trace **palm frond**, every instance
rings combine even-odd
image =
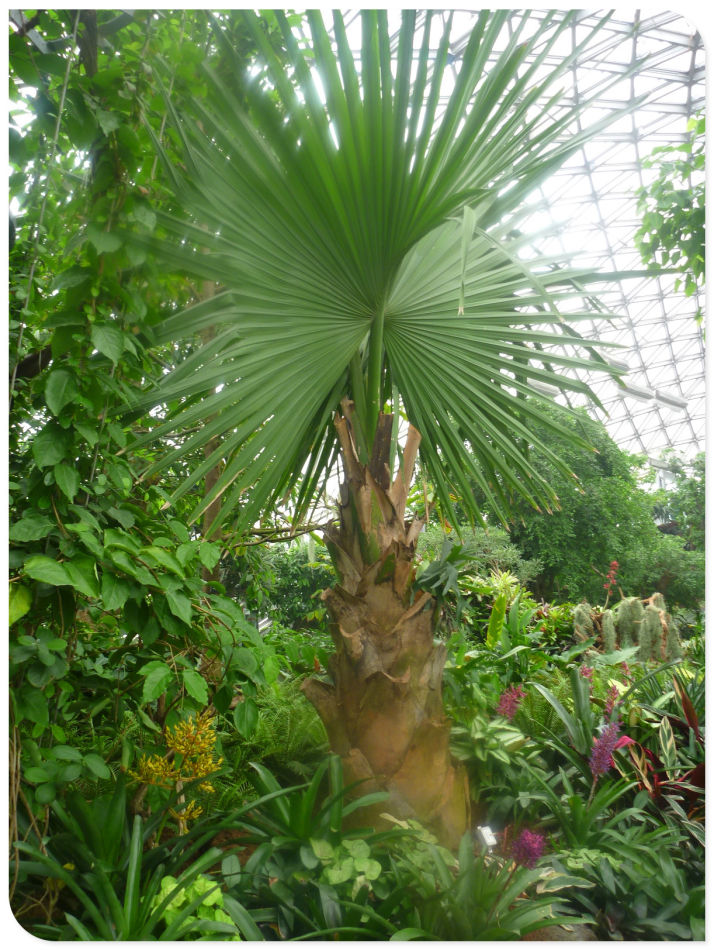
[[[210,325],[215,334],[137,403],[136,412],[161,404],[166,410],[149,438],[171,438],[173,446],[154,467],[170,463],[221,435],[221,444],[177,491],[176,497],[191,492],[210,467],[222,462],[222,475],[195,515],[220,496],[219,522],[234,516],[236,530],[251,526],[264,508],[300,482],[298,508],[304,512],[338,451],[331,418],[344,395],[354,400],[361,453],[369,453],[379,411],[389,398],[400,400],[408,417],[422,433],[421,455],[445,502],[454,490],[474,517],[479,517],[471,485],[477,485],[504,514],[514,491],[524,493],[534,505],[556,503],[552,490],[539,478],[523,447],[533,444],[531,424],[557,425],[540,411],[530,379],[593,396],[569,371],[609,368],[570,328],[584,313],[572,311],[574,289],[593,275],[550,260],[524,260],[519,253],[526,239],[514,235],[523,198],[616,113],[581,132],[573,121],[613,79],[607,76],[582,104],[565,104],[560,83],[606,18],[557,67],[545,68],[560,35],[571,26],[577,13],[554,13],[542,20],[524,14],[504,44],[508,12],[479,13],[445,109],[440,110],[449,55],[450,17],[431,59],[435,18],[427,12],[419,39],[414,11],[404,11],[393,54],[387,13],[365,9],[358,58],[350,46],[342,15],[334,12],[330,31],[317,10],[305,15],[312,43],[309,58],[282,12],[276,12],[286,58],[277,57],[255,13],[240,13],[265,65],[260,77],[246,82],[240,98],[209,65],[204,68],[211,95],[195,105],[196,119],[170,114],[184,145],[185,169],[171,168],[171,182],[184,214],[158,216],[168,240],[153,248],[169,266],[223,287],[215,297],[168,317],[155,331],[156,343],[192,338]],[[199,431],[184,438],[181,433],[199,423]]]

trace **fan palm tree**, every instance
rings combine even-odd
[[[563,102],[562,80],[603,24],[590,31],[570,56],[554,55],[578,14],[512,18],[508,11],[480,12],[457,62],[456,78],[444,106],[450,72],[450,16],[404,11],[397,30],[385,11],[362,11],[359,56],[337,11],[329,31],[320,12],[306,13],[309,42],[277,11],[286,57],[278,59],[254,13],[242,14],[263,63],[239,94],[205,65],[210,97],[196,104],[196,118],[171,115],[184,146],[184,167],[166,166],[182,212],[159,217],[168,239],[154,248],[169,266],[218,285],[216,295],[164,320],[154,333],[157,345],[195,337],[203,342],[147,395],[137,409],[163,404],[165,412],[151,437],[172,439],[157,468],[204,450],[205,457],[175,495],[191,492],[217,466],[221,474],[196,510],[196,518],[212,503],[219,510],[214,523],[244,532],[269,507],[293,490],[298,519],[309,511],[338,457],[344,474],[337,521],[324,532],[339,580],[325,595],[336,650],[327,680],[311,679],[303,688],[321,716],[348,777],[392,793],[385,810],[402,817],[416,815],[453,844],[468,824],[466,776],[452,761],[440,690],[446,648],[434,644],[434,600],[414,585],[414,554],[421,523],[407,518],[406,501],[418,453],[448,515],[454,498],[478,520],[474,485],[505,518],[515,492],[546,508],[558,502],[528,459],[533,421],[567,435],[543,409],[534,381],[596,397],[568,369],[609,367],[569,326],[587,314],[573,308],[574,290],[592,276],[550,260],[526,258],[517,218],[525,197],[611,117],[584,131],[573,131],[575,117],[589,105]],[[446,20],[435,57],[430,53],[435,27]],[[402,418],[410,423],[405,439],[398,436]],[[544,443],[536,449],[561,464]]]

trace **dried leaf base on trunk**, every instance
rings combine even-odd
[[[336,423],[342,447],[346,479],[341,489],[340,525],[326,533],[326,541],[337,571],[338,583],[323,595],[331,620],[330,628],[336,651],[330,662],[331,684],[312,678],[302,688],[325,723],[332,749],[342,757],[346,783],[363,779],[357,794],[378,790],[388,790],[391,799],[356,813],[358,823],[384,825],[379,814],[386,812],[398,818],[417,818],[431,829],[447,847],[455,847],[469,824],[469,795],[465,770],[452,761],[449,751],[450,725],[443,712],[441,685],[446,650],[443,644],[434,645],[434,604],[430,594],[413,590],[415,547],[421,523],[404,521],[407,494],[420,436],[412,427],[403,453],[403,467],[390,484],[389,453],[392,416],[381,416],[370,464],[359,463],[353,442],[349,420],[350,404]]]

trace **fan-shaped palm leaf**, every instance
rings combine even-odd
[[[180,437],[159,467],[221,436],[220,444],[176,493],[189,492],[208,470],[224,460],[222,475],[204,505],[221,496],[220,521],[238,510],[238,527],[252,525],[259,513],[302,479],[298,507],[304,511],[319,480],[338,453],[331,419],[343,396],[353,400],[359,454],[366,462],[383,405],[391,399],[422,433],[421,455],[445,502],[453,489],[477,517],[471,486],[477,483],[503,512],[513,491],[524,491],[534,504],[553,502],[552,490],[538,478],[521,446],[529,443],[529,421],[553,424],[539,412],[529,378],[584,393],[583,384],[554,370],[607,364],[583,350],[581,339],[567,328],[580,314],[570,312],[577,271],[519,257],[523,239],[515,236],[515,216],[524,196],[582,145],[587,133],[571,131],[579,106],[563,104],[559,82],[598,28],[554,67],[550,54],[577,14],[553,14],[541,20],[524,14],[504,45],[507,11],[481,12],[469,38],[444,110],[451,20],[443,31],[435,60],[429,55],[436,18],[427,12],[420,31],[416,13],[405,10],[393,45],[386,11],[363,11],[360,57],[354,55],[341,14],[335,12],[330,33],[318,12],[307,13],[311,49],[302,47],[282,13],[277,12],[290,69],[276,58],[254,13],[243,14],[266,67],[245,89],[246,106],[205,66],[211,97],[196,104],[197,121],[172,116],[185,148],[185,168],[168,168],[184,215],[160,215],[170,239],[158,249],[167,265],[223,287],[215,297],[168,318],[156,329],[156,343],[188,338],[211,325],[215,335],[149,393],[137,409],[173,404],[150,437]],[[199,423],[197,433],[179,435]]]

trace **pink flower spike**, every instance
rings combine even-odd
[[[620,728],[620,722],[612,722],[605,727],[599,737],[594,741],[590,758],[589,763],[590,768],[594,777],[597,777],[606,773],[613,765],[612,753],[618,740],[618,735]]]
[[[522,700],[526,694],[524,690],[519,686],[511,686],[501,694],[496,711],[497,714],[504,716],[510,720],[514,717]]]

